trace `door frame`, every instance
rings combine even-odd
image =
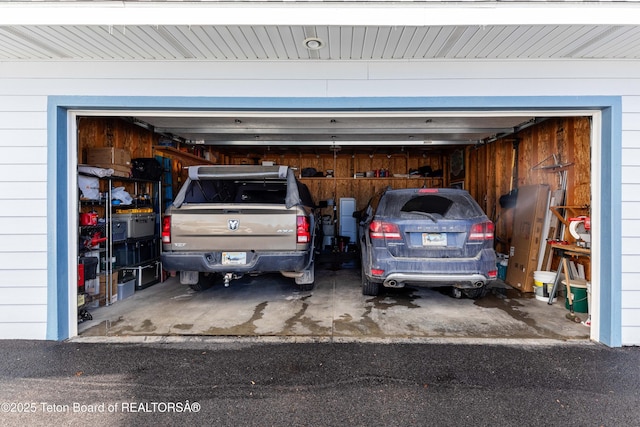
[[[606,96],[548,97],[389,97],[355,98],[261,98],[173,97],[116,97],[50,96],[48,100],[47,132],[48,144],[47,209],[48,240],[47,279],[48,294],[47,309],[47,339],[64,340],[77,335],[76,279],[77,217],[77,136],[75,118],[81,115],[106,115],[119,116],[118,112],[127,110],[180,111],[288,111],[296,110],[313,111],[362,111],[391,112],[395,110],[434,112],[488,111],[494,116],[516,111],[548,116],[587,115],[592,118],[591,188],[592,198],[592,222],[598,226],[592,228],[592,316],[591,339],[613,347],[621,346],[622,327],[621,322],[621,201],[622,97]]]

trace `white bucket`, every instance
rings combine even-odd
[[[553,283],[555,280],[556,274],[555,272],[543,271],[534,271],[534,281],[538,281],[542,283]]]
[[[534,271],[534,287],[535,295],[536,299],[543,301],[548,301],[549,295],[552,291],[553,287],[556,277],[556,273],[548,271]],[[554,298],[553,302],[554,301],[558,298]]]

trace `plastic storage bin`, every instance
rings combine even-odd
[[[117,289],[118,297],[118,301],[120,301],[130,297],[134,295],[135,291],[135,280],[133,277],[132,279],[122,283],[118,283],[118,291]]]

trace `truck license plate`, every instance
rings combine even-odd
[[[246,264],[246,252],[222,252],[222,265],[242,265]]]
[[[423,246],[446,246],[447,242],[446,233],[422,233],[422,242]]]

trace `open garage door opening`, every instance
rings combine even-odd
[[[591,218],[598,215],[597,200],[593,202],[600,167],[591,160],[600,143],[597,131],[599,117],[592,111],[467,111],[463,112],[385,111],[356,112],[348,111],[205,111],[123,111],[75,111],[75,143],[79,168],[77,256],[82,275],[70,288],[79,296],[77,333],[82,336],[161,335],[322,337],[332,339],[465,337],[486,338],[594,339],[591,329],[598,320],[598,265],[589,258],[599,230],[591,228]],[[243,166],[259,167],[288,166],[297,182],[307,188],[314,202],[313,212],[315,273],[312,287],[296,287],[296,279],[271,272],[240,274],[235,277],[192,270],[185,274],[162,265],[164,213],[172,206],[185,182],[203,190],[202,181],[189,174],[197,166]],[[487,291],[478,296],[459,291],[465,288],[451,284],[426,288],[408,282],[402,286],[382,286],[378,296],[363,294],[362,237],[373,230],[362,227],[362,215],[385,189],[462,189],[468,192],[491,223],[490,233],[497,261]],[[235,263],[250,262],[255,247],[222,247],[210,250],[211,259],[226,257]],[[225,227],[241,213],[242,205],[218,206],[231,212],[224,219]],[[556,283],[555,271],[568,271],[572,291],[567,292],[562,276]],[[425,244],[445,235],[445,230],[418,232],[431,237]],[[386,235],[386,248],[400,244]],[[233,204],[239,195],[236,179]]]

